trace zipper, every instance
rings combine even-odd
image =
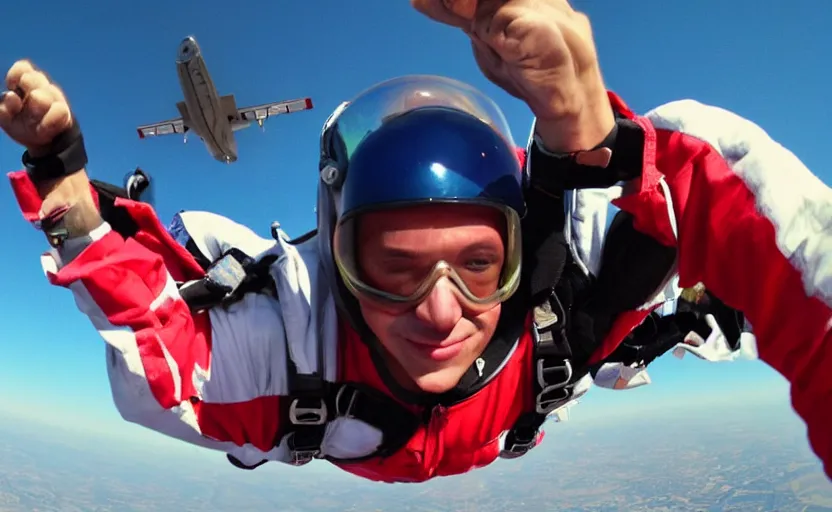
[[[425,442],[423,454],[423,466],[427,473],[428,478],[433,477],[439,464],[443,458],[444,450],[444,428],[447,418],[447,407],[442,405],[435,405],[430,410],[430,414],[426,419]]]

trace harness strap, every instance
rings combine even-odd
[[[534,309],[533,356],[534,366],[532,386],[534,397],[534,409],[521,415],[506,436],[504,444],[504,456],[511,458],[522,455],[535,446],[539,432],[548,415],[572,400],[574,386],[587,372],[573,367],[573,353],[566,335],[567,323],[565,311],[556,294],[552,294],[547,301]]]
[[[680,329],[676,319],[672,317],[662,317],[653,312],[645,319],[643,323],[634,329],[609,357],[594,366],[592,373],[596,373],[604,363],[613,363],[620,362],[627,366],[635,366],[646,367],[656,359],[675,347],[684,338],[688,331]]]
[[[124,188],[109,183],[94,179],[90,179],[90,183],[98,195],[100,214],[103,219],[110,224],[111,228],[126,238],[134,237],[139,227],[124,208],[115,206],[115,198],[120,198],[152,203],[152,189],[150,176],[144,171],[138,167],[133,171],[127,174],[124,179]]]
[[[399,450],[414,434],[421,424],[421,418],[387,395],[357,383],[340,383],[336,385],[328,385],[326,395],[323,401],[324,406],[322,411],[315,407],[308,409],[295,408],[295,419],[291,418],[293,413],[290,405],[290,418],[291,424],[286,443],[292,452],[294,465],[303,465],[316,458],[325,458],[342,462],[348,462],[375,457],[386,457]],[[321,455],[321,448],[327,424],[338,418],[352,418],[367,424],[382,432],[382,443],[374,452],[358,459],[338,459]],[[305,423],[300,415],[301,411],[307,414]]]
[[[192,312],[196,312],[217,306],[225,307],[240,300],[246,293],[269,293],[276,297],[276,292],[273,280],[269,272],[270,265],[277,259],[277,255],[268,255],[259,260],[255,260],[237,248],[231,248],[225,252],[215,261],[209,265],[203,278],[178,284],[180,295],[189,306]]]
[[[710,314],[715,317],[730,348],[735,351],[740,349],[740,341],[743,330],[744,318],[742,313],[729,307],[708,291],[704,291],[705,298],[700,302],[692,302],[682,297],[677,300],[675,314],[662,316],[654,312],[649,315],[642,324],[635,328],[622,343],[604,362],[620,362],[628,366],[635,365],[645,367],[684,341],[688,333],[695,332],[706,340],[711,332],[711,327],[707,324],[706,315]],[[592,369],[596,373],[602,363]]]
[[[330,457],[325,458],[340,462],[355,462],[369,458],[389,456],[399,450],[414,434],[420,425],[421,419],[393,399],[373,389],[357,383],[344,383],[328,386],[324,401],[325,409],[323,413],[313,406],[299,401],[294,409],[295,421],[281,434],[289,436],[286,439],[287,446],[291,452],[293,465],[303,465],[317,458],[321,458],[321,446],[325,432],[326,425],[338,418],[349,418],[361,421],[377,429],[383,433],[382,443],[374,452],[356,459],[337,459]],[[253,465],[246,465],[231,454],[227,454],[227,458],[232,465],[241,469],[252,470],[267,462],[265,459]]]
[[[322,456],[321,448],[328,424],[338,417],[356,418],[380,430],[383,434],[382,445],[370,456],[384,456],[397,450],[407,442],[419,426],[422,420],[387,395],[354,383],[330,383],[324,379],[322,346],[318,346],[318,367],[310,373],[300,373],[291,358],[287,364],[288,393],[281,406],[285,409],[285,425],[281,434],[286,436],[286,444],[291,453],[291,464],[302,465]],[[267,293],[279,298],[269,269],[278,256],[270,254],[257,261],[237,248],[231,248],[207,266],[205,276],[200,279],[179,284],[180,295],[194,312],[214,307],[227,307],[249,293]],[[237,468],[252,470],[267,461],[247,466],[231,454],[227,454],[228,461]],[[186,249],[205,259],[189,237]],[[273,238],[280,236],[279,224],[272,225]]]
[[[325,380],[319,371],[308,374],[299,374],[293,362],[289,360],[287,364],[287,374],[289,393],[288,420],[290,424],[287,445],[292,453],[292,463],[296,465],[306,464],[315,458],[319,458],[327,424],[332,420],[333,413],[337,406],[337,391],[333,395],[333,387]]]
[[[534,366],[532,386],[535,396],[534,410],[521,415],[506,437],[503,456],[513,458],[524,454],[536,444],[540,429],[550,414],[573,399],[575,385],[590,371],[587,362],[605,335],[614,314],[628,309],[624,307],[599,308],[594,302],[599,286],[598,281],[593,275],[585,275],[574,261],[563,233],[566,220],[564,193],[568,190],[609,187],[638,177],[642,171],[643,133],[637,124],[616,113],[616,124],[604,140],[590,151],[607,158],[603,165],[585,165],[581,163],[581,153],[553,154],[544,150],[536,139],[529,147],[527,202],[528,212],[522,227],[524,238],[524,268],[530,269],[525,285],[534,311]],[[650,282],[642,287],[635,286],[634,294],[640,298],[654,290]],[[618,250],[626,249],[626,243],[617,243]],[[605,318],[598,318],[600,312]]]

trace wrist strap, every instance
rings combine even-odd
[[[641,129],[634,121],[621,117],[617,117],[615,126],[603,141],[592,150],[573,153],[553,153],[545,149],[536,137],[530,149],[529,185],[550,194],[558,196],[565,190],[592,188],[607,188],[621,181],[626,181],[640,176],[642,171],[644,137]],[[602,167],[577,163],[582,159],[582,155],[606,149],[609,156],[608,164]]]
[[[51,144],[48,154],[34,159],[30,154],[28,150],[23,153],[22,162],[32,182],[37,184],[71,175],[83,169],[88,162],[82,132],[76,119],[71,127],[55,137]]]

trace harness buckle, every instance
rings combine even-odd
[[[500,455],[502,458],[511,459],[517,458],[524,455],[538,444],[540,436],[540,429],[529,425],[521,427],[516,427],[509,431],[506,435]]]
[[[536,444],[536,435],[528,440],[519,440],[515,438],[512,442],[504,447],[504,451],[505,451],[515,456],[519,456],[523,455],[533,448]]]
[[[225,293],[223,299],[232,296],[246,278],[246,270],[243,263],[247,256],[232,249],[225,254],[208,268],[206,275],[207,279],[212,283],[222,288]]]
[[[322,452],[319,446],[315,446],[314,441],[310,442],[309,438],[304,442],[304,435],[298,436],[298,432],[292,432],[287,439],[287,444],[291,457],[289,464],[296,466],[305,465],[313,460],[321,457]]]
[[[306,464],[319,457],[320,455],[320,450],[292,450],[292,459],[290,464],[294,466],[301,466]]]
[[[328,415],[328,408],[323,398],[294,398],[290,404],[288,414],[290,421],[296,425],[304,425],[315,426],[322,425],[326,422]],[[300,404],[301,400],[317,401],[319,405],[308,407],[302,407]]]
[[[547,366],[545,357],[537,360],[536,372],[537,382],[542,390],[536,395],[535,402],[535,409],[537,413],[545,415],[550,413],[571,397],[572,390],[569,385],[573,376],[573,371],[572,366],[569,360],[565,359],[559,364],[555,364]],[[558,379],[551,383],[547,376],[553,373]]]

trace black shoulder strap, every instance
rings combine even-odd
[[[529,186],[526,192],[528,213],[523,223],[525,286],[534,314],[533,388],[535,395],[534,410],[522,415],[505,439],[504,457],[515,457],[523,454],[535,444],[540,429],[549,414],[572,400],[575,386],[590,371],[588,361],[611,327],[616,315],[639,306],[659,287],[668,274],[675,260],[675,250],[663,246],[632,229],[632,218],[620,211],[608,231],[601,268],[597,277],[585,274],[574,261],[564,236],[565,214],[564,194],[567,190],[607,187],[639,177],[642,169],[643,133],[636,123],[617,115],[616,125],[606,139],[592,151],[608,149],[609,161],[605,167],[591,167],[578,164],[576,154],[554,155],[542,150],[536,142],[531,145],[529,155]]]
[[[138,230],[138,227],[126,210],[115,206],[116,198],[130,199],[136,201],[143,201],[152,204],[152,188],[150,175],[138,167],[133,171],[127,174],[124,179],[124,186],[120,187],[100,180],[91,179],[90,183],[98,194],[100,215],[110,225],[112,229],[126,238],[134,236]]]
[[[178,284],[180,295],[194,313],[217,306],[225,307],[240,300],[246,293],[267,293],[276,297],[277,293],[269,269],[270,265],[278,258],[274,255],[267,255],[257,261],[237,248],[231,248],[207,266],[205,275],[200,279]],[[187,244],[186,248],[201,255],[195,244]]]
[[[534,315],[535,327],[533,333],[534,346],[533,357],[532,386],[534,397],[534,409],[521,415],[506,436],[502,456],[506,458],[513,458],[524,454],[536,444],[539,431],[549,414],[568,402],[571,398],[574,384],[579,380],[571,361],[573,355],[566,334],[566,314],[555,293],[544,304],[535,308]]]

